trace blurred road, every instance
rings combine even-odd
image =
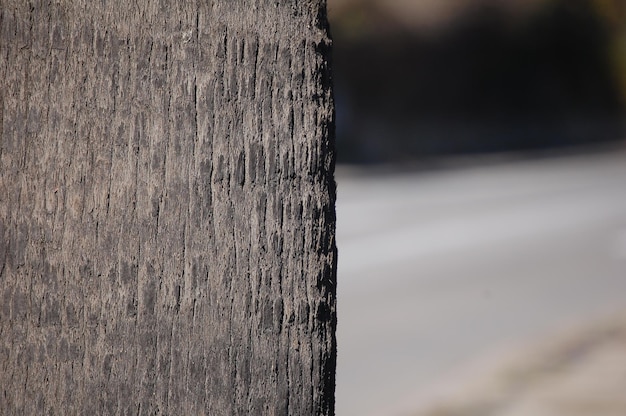
[[[356,416],[405,414],[417,406],[431,387],[454,379],[458,371],[475,361],[547,336],[581,322],[588,322],[626,308],[626,152],[523,161],[418,173],[360,174],[354,171],[338,169],[338,242],[339,246],[337,416]]]

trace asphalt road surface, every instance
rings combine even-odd
[[[338,169],[338,242],[339,246],[337,416],[354,416],[410,414],[430,387],[454,379],[458,371],[478,359],[488,358],[491,353],[546,337],[568,326],[592,320],[626,308],[626,151],[500,163],[487,166],[414,173],[365,174]]]

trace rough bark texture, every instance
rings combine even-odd
[[[330,415],[334,413],[335,327],[335,284],[333,112],[328,64],[329,42],[324,0],[143,0],[52,0],[46,1],[0,0],[0,415],[84,414],[259,415]]]

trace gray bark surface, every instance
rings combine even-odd
[[[263,415],[333,415],[334,411],[336,250],[335,246],[333,109],[328,62],[330,45],[323,0],[293,1],[247,0],[147,1],[104,0],[44,1],[0,0],[0,415],[84,414]]]

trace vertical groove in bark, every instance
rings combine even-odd
[[[333,112],[328,62],[329,46],[324,2],[253,0],[124,2],[0,0],[0,414],[305,414],[330,415],[334,413],[336,251],[335,247]]]

